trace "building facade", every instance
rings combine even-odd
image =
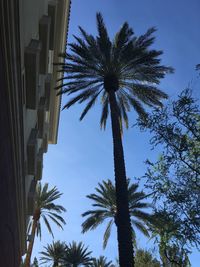
[[[37,182],[42,178],[43,158],[43,154],[47,152],[48,144],[56,144],[57,140],[61,98],[57,96],[54,88],[61,75],[56,69],[52,63],[62,61],[58,54],[65,51],[70,10],[70,0],[1,0],[0,5],[0,124],[0,203],[1,207],[0,228],[0,266],[9,267],[15,267],[19,266],[21,257],[26,251],[27,236],[26,232],[27,228],[28,218],[32,215],[34,207],[34,195]]]

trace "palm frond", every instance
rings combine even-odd
[[[89,214],[89,216],[82,224],[82,233],[84,233],[88,231],[89,230],[93,230],[98,226],[103,223],[104,220],[110,217],[104,212],[106,211],[100,211],[97,210],[93,211],[89,211],[82,214],[83,217],[88,216]]]
[[[92,252],[88,250],[88,247],[85,247],[83,243],[81,242],[77,243],[74,241],[68,245],[65,254],[64,261],[64,265],[69,266],[91,266],[92,261],[91,254]]]
[[[136,42],[138,46],[142,46],[145,49],[151,45],[152,45],[155,39],[155,37],[151,35],[155,32],[156,32],[156,28],[154,27],[150,27],[152,28],[149,28],[145,34],[140,36],[141,37],[137,38],[137,42]]]
[[[41,241],[41,234],[42,230],[41,229],[41,224],[39,220],[37,223],[36,233],[36,237],[37,235],[40,239]]]
[[[100,90],[99,92],[98,92],[95,94],[93,94],[91,99],[87,104],[82,113],[79,119],[80,119],[80,122],[82,120],[91,108],[95,103],[96,100],[98,96],[101,92]]]
[[[63,223],[64,225],[64,221],[63,219],[62,224],[61,223],[62,222],[58,222],[60,221],[56,219],[55,216],[53,216],[49,214],[48,213],[48,217],[59,227],[63,230],[63,225],[62,225]]]
[[[105,248],[107,244],[110,234],[112,226],[115,220],[115,217],[117,213],[116,202],[116,195],[115,187],[110,179],[97,184],[99,186],[95,188],[96,194],[91,194],[86,197],[93,201],[92,205],[94,209],[93,210],[89,210],[82,214],[83,217],[86,217],[86,219],[82,224],[82,232],[84,233],[88,231],[88,230],[92,230],[96,229],[99,225],[104,223],[105,221],[109,219],[107,226],[105,230],[103,241],[103,247]],[[148,235],[147,230],[147,224],[152,221],[151,215],[144,210],[152,206],[148,203],[144,202],[145,196],[144,191],[138,191],[138,184],[132,184],[130,180],[131,179],[127,179],[128,191],[129,205],[130,213],[132,220],[132,231],[134,237],[135,235],[134,226],[141,231],[146,235]]]
[[[99,37],[97,39],[98,44],[101,52],[102,52],[102,54],[105,58],[108,63],[110,61],[110,57],[111,47],[112,45],[108,35],[107,30],[104,23],[103,18],[101,14],[102,13],[97,13],[96,17],[97,19],[97,26]]]
[[[100,258],[93,258],[92,261],[92,267],[114,267],[114,265],[112,265],[112,261],[107,261],[107,258],[103,256],[98,257]]]
[[[83,92],[78,95],[74,97],[70,100],[67,102],[68,103],[64,105],[63,109],[67,108],[67,109],[74,104],[74,103],[79,102],[79,103],[87,100],[89,97],[94,96],[95,92],[94,90],[88,89],[89,90],[84,90]]]
[[[101,128],[105,129],[106,128],[106,124],[109,113],[109,100],[108,95],[103,102],[102,115],[101,114],[100,124]]]
[[[133,226],[134,226],[141,232],[145,235],[145,236],[150,237],[149,233],[147,229],[144,224],[138,221],[132,220],[131,221]]]
[[[46,217],[47,216],[42,215],[42,217],[47,228],[49,232],[52,236],[54,239],[54,236],[50,225]]]
[[[65,242],[57,241],[56,242],[52,242],[52,244],[48,244],[48,245],[43,247],[44,251],[40,252],[41,256],[40,258],[41,264],[49,263],[50,262],[53,264],[57,263],[58,264],[62,264],[63,262],[64,257],[66,252],[67,246]]]
[[[113,220],[110,220],[107,225],[106,229],[104,233],[103,240],[103,249],[105,249],[107,245],[109,237],[110,237],[112,225],[113,225]]]

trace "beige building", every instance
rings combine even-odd
[[[0,266],[9,267],[19,266],[20,257],[26,252],[26,231],[28,219],[33,212],[33,201],[36,184],[42,177],[43,159],[43,154],[47,152],[48,144],[56,144],[57,140],[61,99],[56,94],[54,88],[57,80],[61,77],[53,65],[53,62],[60,62],[59,53],[65,51],[66,40],[70,9],[70,0],[1,0],[0,5],[0,114],[0,153],[1,157],[0,164],[0,200],[1,206],[0,231]]]

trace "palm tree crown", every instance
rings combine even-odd
[[[55,204],[54,201],[60,198],[61,194],[56,187],[49,189],[48,183],[45,183],[44,187],[40,182],[37,185],[36,190],[34,208],[34,213],[32,219],[29,224],[28,231],[31,237],[29,241],[25,262],[25,267],[29,267],[30,265],[31,256],[34,243],[34,239],[36,234],[40,236],[41,239],[41,224],[40,219],[42,218],[50,234],[53,236],[53,234],[50,223],[49,223],[48,219],[52,220],[56,225],[63,229],[63,224],[65,224],[65,221],[60,214],[65,211],[66,211],[64,207],[60,205]]]
[[[106,257],[102,256],[98,257],[100,258],[93,258],[93,261],[91,267],[114,267],[114,264],[113,266],[112,261],[107,261]]]
[[[66,103],[63,108],[69,108],[75,103],[79,103],[88,102],[80,117],[81,121],[93,105],[98,97],[101,96],[101,102],[103,106],[100,124],[105,128],[107,119],[109,112],[109,93],[112,89],[116,94],[119,117],[124,122],[126,127],[128,127],[128,118],[127,113],[132,106],[140,116],[145,116],[146,114],[142,103],[148,106],[162,106],[161,99],[167,98],[167,94],[158,89],[157,86],[161,78],[164,78],[165,74],[173,71],[172,68],[161,65],[159,57],[163,51],[157,51],[150,48],[155,38],[151,35],[155,32],[155,28],[151,28],[143,35],[136,37],[131,27],[125,22],[117,34],[112,42],[110,39],[105,26],[101,14],[97,12],[97,20],[98,36],[94,37],[79,27],[82,37],[74,36],[76,43],[69,44],[72,53],[61,55],[67,60],[62,65],[61,71],[65,72],[65,76],[60,80],[65,80],[64,84],[60,85],[55,88],[59,90],[58,94],[68,93],[68,95],[75,94],[77,95]]]
[[[97,193],[88,195],[87,198],[91,199],[94,202],[92,206],[99,209],[90,210],[82,214],[83,217],[88,216],[88,218],[84,221],[82,225],[82,229],[83,233],[89,230],[93,230],[99,225],[103,223],[106,219],[110,219],[108,223],[104,235],[103,240],[103,247],[105,248],[107,244],[111,232],[111,228],[114,222],[117,224],[116,217],[117,212],[116,201],[115,187],[111,181],[112,180],[108,180],[98,184],[99,185],[95,189]],[[130,184],[130,180],[127,178],[128,188],[128,192],[129,206],[131,218],[132,228],[134,239],[135,237],[135,233],[134,229],[135,227],[143,233],[144,235],[149,236],[147,228],[144,223],[148,221],[150,217],[150,215],[141,209],[150,207],[150,204],[142,202],[140,201],[145,198],[145,194],[142,192],[137,192],[138,186],[137,184]]]
[[[45,251],[43,251],[39,254],[43,255],[41,257],[40,256],[41,264],[49,263],[47,262],[52,262],[52,266],[55,267],[59,266],[57,265],[63,263],[63,259],[66,252],[67,246],[65,243],[66,242],[57,241],[50,244],[49,244],[45,247],[44,248]]]
[[[86,248],[82,242],[77,243],[74,241],[68,245],[65,253],[64,260],[64,266],[69,267],[89,266],[91,266],[92,259],[90,255],[93,252],[89,251],[87,246]]]
[[[37,233],[40,237],[41,239],[41,227],[40,218],[42,218],[50,234],[54,237],[53,232],[51,228],[51,226],[48,220],[48,218],[53,221],[56,225],[62,229],[63,229],[63,224],[65,224],[65,220],[60,215],[61,213],[66,211],[66,209],[62,206],[54,203],[55,200],[59,199],[62,194],[62,192],[61,194],[55,186],[51,189],[49,189],[49,187],[48,183],[45,183],[43,187],[40,181],[37,185],[36,191],[35,204],[35,210],[34,214],[33,219],[37,219]]]

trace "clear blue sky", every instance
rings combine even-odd
[[[94,256],[104,255],[111,259],[117,258],[116,235],[114,227],[111,238],[105,251],[102,250],[103,224],[99,229],[82,235],[80,226],[83,221],[80,215],[91,207],[90,202],[85,196],[93,191],[98,182],[108,178],[113,179],[113,164],[111,132],[109,123],[106,131],[100,131],[99,126],[100,108],[98,104],[88,115],[82,123],[78,121],[81,105],[61,112],[58,141],[58,145],[49,145],[49,150],[45,156],[43,178],[43,182],[48,182],[52,186],[56,185],[60,191],[64,193],[59,203],[66,207],[67,212],[64,216],[67,223],[63,232],[54,227],[55,238],[69,242],[73,240],[82,241],[92,250]],[[96,33],[95,15],[97,11],[102,12],[111,37],[126,20],[133,28],[136,34],[143,34],[149,27],[154,26],[158,29],[156,36],[155,48],[164,50],[163,63],[174,67],[176,71],[174,75],[168,75],[161,83],[161,87],[173,98],[192,81],[197,96],[198,85],[197,74],[194,70],[196,64],[200,62],[200,36],[199,32],[200,18],[199,14],[200,6],[200,0],[178,0],[174,1],[150,0],[72,0],[71,15],[70,19],[68,40],[73,41],[72,35],[77,33],[78,24],[92,34]],[[148,143],[150,135],[139,132],[136,128],[130,128],[124,135],[124,147],[127,171],[127,175],[134,181],[134,177],[141,177],[145,171],[144,162],[146,158],[155,159],[159,152],[151,151]],[[42,250],[42,246],[53,240],[44,228],[42,241],[36,240],[34,251],[34,256]],[[198,255],[195,250],[191,257],[192,267],[199,267]],[[139,235],[138,240],[139,244],[144,247],[151,246],[143,236]],[[136,116],[134,112],[130,114],[130,125],[134,123]],[[67,98],[63,97],[63,104]]]

